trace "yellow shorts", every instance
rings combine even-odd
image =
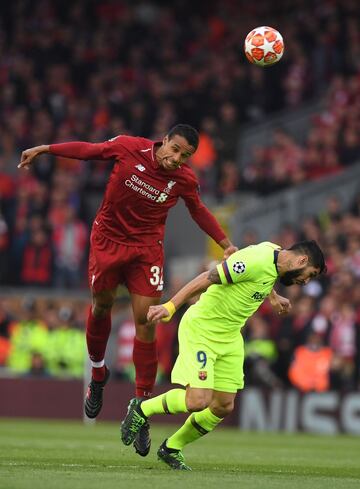
[[[171,374],[171,381],[178,384],[195,388],[205,388],[223,392],[236,393],[238,389],[243,389],[244,385],[243,363],[244,361],[244,346],[243,339],[240,333],[235,341],[217,343],[206,337],[206,324],[202,327],[185,314],[180,323],[178,336],[179,342],[179,353]]]

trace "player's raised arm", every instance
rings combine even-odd
[[[161,305],[154,306],[150,306],[147,316],[148,321],[160,321],[166,322],[170,321],[173,315],[180,306],[186,302],[192,297],[206,290],[211,284],[220,284],[221,282],[219,274],[216,268],[202,273],[189,282],[166,303]]]
[[[116,156],[119,152],[120,147],[123,145],[123,139],[127,140],[121,136],[102,143],[92,143],[79,141],[37,146],[23,151],[18,168],[24,168],[29,169],[35,157],[42,154],[47,153],[57,156],[74,159],[84,160],[97,159],[101,160],[110,159]]]

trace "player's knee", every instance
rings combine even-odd
[[[210,402],[209,401],[206,397],[201,396],[199,397],[193,397],[189,398],[189,396],[186,400],[186,406],[189,412],[197,412],[201,411],[205,409],[209,406]]]
[[[233,411],[234,407],[234,400],[230,400],[219,402],[214,400],[211,405],[211,411],[217,416],[221,418],[223,418],[227,416]]]
[[[198,412],[203,410],[207,408],[208,406],[208,402],[207,404],[206,400],[193,400],[189,402],[187,402],[187,408],[189,412]]]
[[[109,302],[101,303],[95,302],[92,307],[92,312],[95,318],[101,318],[107,316],[111,311],[113,304],[113,302]]]
[[[154,322],[149,322],[147,318],[148,309],[140,312],[138,312],[135,316],[134,314],[134,319],[136,327],[149,329],[150,328],[155,328],[155,326]]]
[[[155,340],[155,325],[153,324],[141,324],[137,323],[135,324],[136,332],[136,338],[140,340],[141,341],[147,342],[151,342]]]

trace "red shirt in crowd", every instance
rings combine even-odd
[[[50,145],[50,153],[60,156],[85,160],[92,159],[115,159],[116,163],[109,179],[102,204],[97,213],[94,224],[104,235],[115,242],[136,246],[140,244],[150,246],[163,241],[165,224],[169,209],[175,205],[180,197],[184,200],[192,217],[203,230],[217,242],[223,240],[226,236],[216,220],[201,201],[199,194],[199,187],[197,179],[192,169],[186,163],[174,170],[166,170],[159,166],[155,156],[156,147],[160,144],[141,137],[123,136],[121,135],[103,143],[96,143],[74,142]]]

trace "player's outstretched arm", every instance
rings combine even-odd
[[[171,300],[164,304],[155,306],[150,306],[147,316],[148,321],[159,321],[168,322],[179,307],[186,302],[192,297],[206,290],[211,284],[220,284],[221,282],[219,274],[216,268],[204,272],[196,277],[188,283],[178,292],[171,298]]]
[[[49,151],[49,145],[41,145],[39,146],[33,147],[23,151],[21,155],[21,159],[18,168],[24,168],[28,170],[30,167],[35,157],[41,154],[50,152]]]
[[[18,168],[24,168],[29,169],[35,157],[43,153],[49,153],[53,155],[67,158],[83,160],[97,159],[102,160],[110,159],[116,156],[119,150],[117,141],[110,140],[103,143],[91,143],[80,141],[60,143],[48,145],[43,145],[31,148],[23,151]]]

